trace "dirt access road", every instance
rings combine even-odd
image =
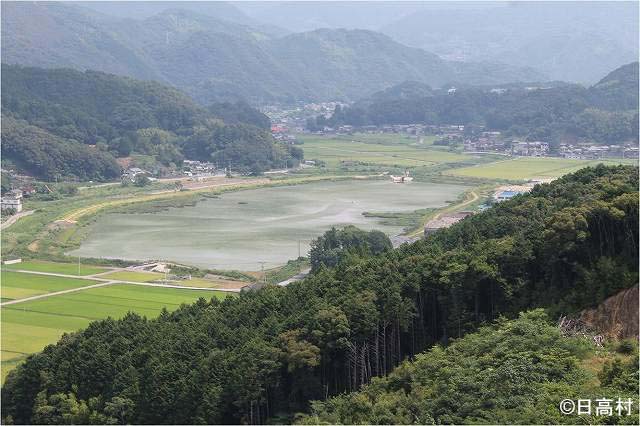
[[[3,230],[7,228],[20,219],[20,218],[28,216],[34,213],[34,210],[27,210],[29,211],[24,211],[16,214],[7,219],[7,220],[0,225],[0,230]]]

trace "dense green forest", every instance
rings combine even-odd
[[[584,386],[576,360],[584,355],[578,342],[560,339],[539,312],[526,315],[514,323],[500,322],[495,336],[485,329],[444,349],[434,349],[411,364],[398,365],[439,343],[445,346],[501,316],[514,319],[521,311],[545,307],[551,320],[589,307],[638,282],[638,167],[600,165],[565,176],[466,219],[419,242],[386,251],[383,242],[377,256],[371,252],[372,241],[351,230],[342,236],[357,235],[333,268],[320,265],[308,278],[285,287],[270,286],[222,301],[202,299],[151,321],[131,313],[121,320],[96,321],[82,332],[67,335],[11,372],[2,389],[2,412],[6,423],[239,423],[292,422],[299,412],[309,412],[311,401],[358,390],[377,376],[390,376],[363,390],[372,394],[370,401],[349,409],[354,417],[344,418],[340,407],[351,402],[350,397],[314,405],[315,414],[327,421],[405,421],[402,410],[422,398],[418,421],[458,422],[471,421],[498,423],[511,419],[536,420],[530,412],[515,413],[513,405],[548,385],[542,396],[558,396],[564,389],[577,398]],[[469,401],[462,409],[441,398],[474,398],[480,384],[484,396],[495,395],[494,409]],[[369,415],[387,394],[393,394],[394,417]],[[478,383],[457,383],[465,377],[473,380],[477,362],[494,368],[495,376],[478,378]],[[530,407],[557,414],[557,401],[544,399],[530,402]],[[601,374],[603,389],[617,377],[611,366]],[[457,368],[428,368],[439,360],[453,364],[467,360]],[[315,244],[319,247],[345,247],[346,237],[338,244]],[[451,378],[440,386],[438,379],[451,374]],[[484,352],[496,355],[494,360],[485,359]],[[504,401],[504,395],[513,395],[513,401]],[[521,358],[525,354],[538,362]]]
[[[437,346],[425,353],[416,356],[415,361],[403,363],[385,378],[378,378],[358,392],[341,395],[322,402],[313,402],[311,415],[299,419],[299,423],[316,424],[601,424],[638,424],[638,414],[633,407],[629,416],[624,409],[619,415],[615,408],[616,398],[636,400],[638,393],[638,348],[626,340],[614,347],[620,355],[608,357],[600,371],[595,373],[584,367],[592,359],[600,357],[607,351],[597,349],[593,343],[582,337],[566,337],[541,309],[522,313],[513,321],[500,320],[496,325],[482,327],[478,332],[469,334],[445,348]],[[558,408],[559,402],[571,397],[591,400],[594,405],[591,415],[563,415]],[[612,415],[595,415],[595,401],[606,396],[612,400]]]
[[[329,121],[319,117],[308,124],[311,129],[326,125],[337,126],[344,124],[355,125],[371,125],[422,123],[429,124],[448,124],[485,126],[489,130],[501,130],[510,135],[551,142],[557,145],[561,141],[572,141],[581,140],[609,144],[616,144],[628,141],[638,141],[638,61],[624,66],[612,72],[595,85],[589,88],[576,85],[554,84],[534,89],[516,85],[507,86],[497,91],[489,87],[458,87],[454,93],[449,93],[447,89],[436,90],[422,84],[413,82],[404,83],[373,95],[347,108],[338,107]]]
[[[301,153],[289,146],[277,144],[270,135],[268,118],[245,103],[214,104],[208,109],[198,106],[188,97],[175,89],[152,82],[140,81],[94,71],[81,72],[68,69],[49,70],[9,65],[2,65],[2,116],[8,122],[6,130],[3,119],[3,137],[8,136],[8,144],[2,146],[3,160],[9,160],[28,172],[45,179],[50,179],[54,176],[102,180],[118,176],[114,158],[138,154],[152,156],[163,166],[179,166],[184,158],[206,161],[222,161],[225,167],[230,164],[235,171],[259,173],[272,167],[280,167],[285,162],[294,163],[301,158]],[[81,153],[82,160],[72,161],[66,153],[72,147]],[[54,156],[45,165],[42,158],[46,156]],[[16,131],[17,127],[24,127],[25,123],[29,125],[26,130]],[[38,137],[27,137],[28,132]]]
[[[10,158],[20,169],[29,171],[49,181],[60,180],[64,177],[75,176],[82,180],[106,180],[118,178],[121,172],[121,168],[112,155],[92,147],[56,136],[38,127],[31,125],[24,121],[2,116],[2,155],[4,159]]]

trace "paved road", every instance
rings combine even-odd
[[[299,273],[288,279],[278,283],[277,285],[280,286],[286,286],[291,283],[297,281],[304,279],[310,272],[311,268],[308,268],[303,270]]]
[[[24,217],[28,216],[34,213],[34,210],[29,210],[27,211],[23,211],[12,216],[0,225],[0,230],[4,230],[6,228],[10,226],[21,218]]]
[[[115,281],[107,281],[96,284],[83,287],[76,288],[54,292],[48,293],[43,294],[29,297],[0,303],[0,306],[5,306],[25,302],[31,301],[48,297],[55,296],[63,294],[75,292],[92,288],[101,287],[109,285],[116,283]]]

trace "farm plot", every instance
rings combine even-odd
[[[403,143],[394,143],[384,144],[379,140],[369,143],[357,140],[350,140],[312,136],[298,136],[304,143],[301,148],[304,150],[305,158],[324,161],[328,167],[336,168],[343,161],[356,161],[364,163],[391,166],[412,167],[433,165],[446,162],[458,162],[470,158],[465,155],[420,147]]]
[[[106,272],[108,269],[96,266],[86,265],[82,265],[78,268],[78,264],[74,263],[64,263],[41,261],[27,261],[19,263],[1,266],[3,270],[23,270],[41,272],[46,272],[73,275],[79,275],[83,276],[92,275],[97,273]],[[81,272],[78,274],[78,270]]]
[[[19,299],[49,293],[92,285],[98,283],[94,280],[80,279],[24,273],[9,271],[2,271],[1,276],[0,293],[4,301]]]
[[[522,157],[508,160],[451,170],[444,173],[452,175],[479,178],[513,180],[523,180],[537,177],[544,178],[549,178],[558,177],[568,173],[574,172],[584,167],[590,166],[594,166],[600,163],[607,165],[613,165],[625,163],[629,165],[629,160],[577,160],[558,158],[528,158]]]
[[[130,311],[151,318],[157,316],[163,308],[174,310],[184,303],[192,303],[200,297],[207,299],[214,297],[223,298],[229,294],[215,291],[201,291],[119,284],[115,284],[110,286],[95,288],[2,307],[2,334],[1,338],[2,348],[2,378],[29,354],[42,350],[46,345],[54,343],[65,333],[76,331],[85,327],[92,321],[109,317],[120,318]]]

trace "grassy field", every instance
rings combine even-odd
[[[577,160],[557,158],[527,158],[521,157],[502,161],[446,171],[445,174],[457,176],[493,179],[516,180],[523,180],[537,177],[542,178],[547,178],[558,177],[568,173],[574,172],[584,167],[590,166],[594,166],[600,163],[607,165],[623,164],[633,164],[633,160]]]
[[[47,345],[55,342],[66,332],[76,331],[85,327],[92,321],[109,317],[120,318],[130,311],[149,317],[156,317],[164,306],[169,310],[175,310],[183,303],[191,303],[201,297],[208,299],[212,297],[222,298],[227,297],[228,293],[140,286],[123,284],[95,288],[7,306],[2,308],[2,333],[1,337],[2,351],[2,378],[29,354],[41,350]],[[87,279],[83,283],[91,283]]]
[[[305,143],[301,146],[304,151],[305,158],[324,161],[329,168],[337,168],[342,161],[357,161],[363,163],[391,166],[410,167],[425,166],[448,162],[457,162],[467,160],[469,156],[435,149],[429,149],[429,143],[426,142],[422,145],[417,144],[415,139],[406,138],[399,135],[353,135],[350,139],[342,137],[330,137],[298,135],[298,139]]]
[[[5,265],[1,266],[3,270],[22,270],[42,272],[47,272],[71,275],[77,275],[84,276],[108,271],[107,269],[96,266],[86,265],[80,264],[80,273],[78,274],[78,264],[74,263],[62,263],[42,261],[37,261],[27,261],[15,264]]]
[[[2,271],[1,275],[1,279],[0,293],[3,299],[12,300],[25,298],[42,294],[54,292],[92,285],[98,282],[89,280],[31,274],[7,271]]]
[[[164,274],[149,272],[125,271],[119,271],[115,272],[101,276],[102,278],[109,279],[126,281],[141,282],[147,282],[164,279]]]

